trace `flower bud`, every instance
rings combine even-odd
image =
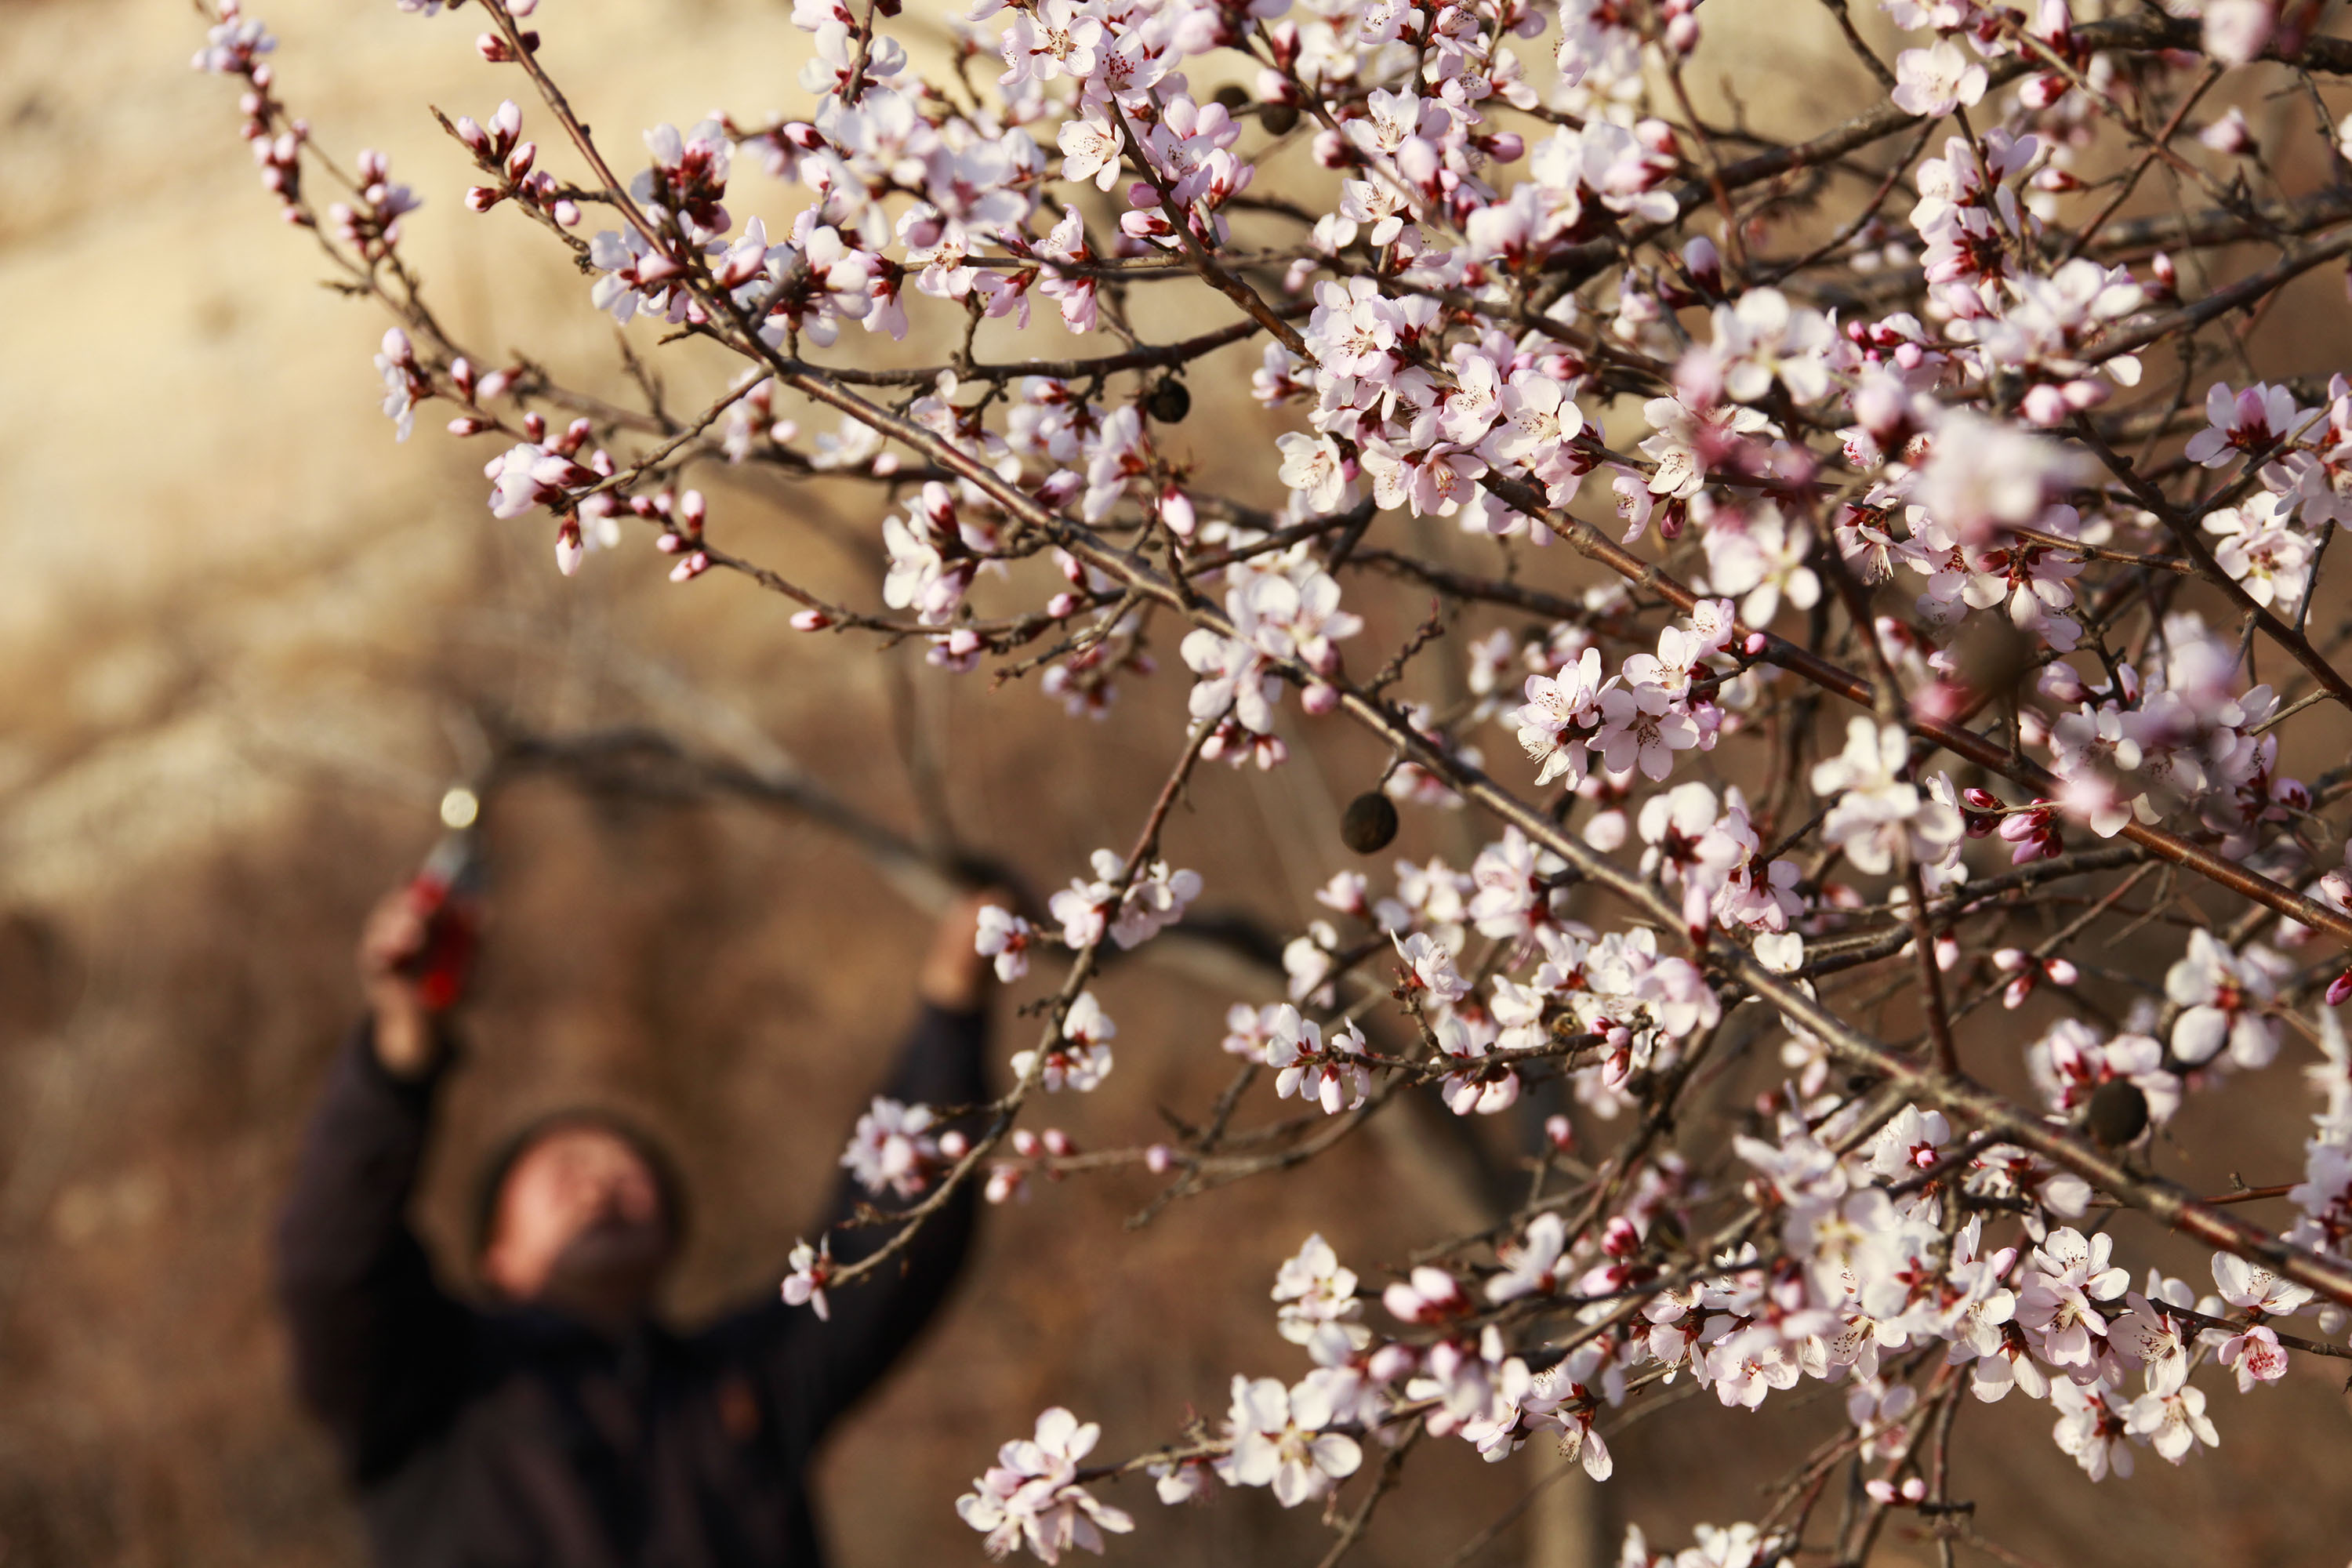
[[[2231,107],[2222,118],[2212,122],[2198,133],[2198,140],[2205,147],[2226,156],[2244,156],[2255,147],[2254,139],[2240,110]]]
[[[822,610],[812,608],[797,612],[791,618],[790,623],[793,630],[804,632],[814,632],[828,628],[833,623],[830,617]]]
[[[2086,411],[2103,405],[2112,395],[2111,385],[2107,381],[2086,378],[2077,378],[2064,384],[2061,389],[2069,408],[2077,411]]]
[[[1181,490],[1171,487],[1163,493],[1160,501],[1160,517],[1173,532],[1182,539],[1191,540],[1196,527],[1196,512],[1191,499]]]
[[[1604,853],[1612,853],[1624,843],[1630,829],[1625,814],[1621,810],[1611,809],[1599,812],[1588,820],[1581,835],[1589,847]]]
[[[2066,398],[2058,387],[2046,384],[2036,385],[2027,392],[2021,403],[2021,411],[2028,422],[2043,426],[2053,426],[2065,421],[2071,411]]]
[[[1685,267],[1697,284],[1711,293],[1720,293],[1722,285],[1721,261],[1717,247],[1704,235],[1694,237],[1685,245],[1682,255]]]

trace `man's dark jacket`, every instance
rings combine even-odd
[[[680,1334],[650,1323],[617,1343],[551,1311],[478,1309],[444,1292],[405,1217],[429,1124],[436,1079],[402,1082],[382,1069],[364,1026],[342,1049],[306,1139],[294,1193],[278,1229],[278,1268],[302,1398],[333,1432],[362,1500],[377,1560],[387,1568],[816,1566],[821,1542],[803,1482],[812,1450],[830,1426],[885,1370],[941,1302],[969,1245],[974,1212],[969,1187],[930,1220],[903,1259],[835,1298],[830,1323],[769,1295],[696,1332]],[[970,1106],[983,1098],[984,1017],[924,1009],[883,1093],[903,1101]],[[835,1258],[856,1258],[887,1234],[869,1226],[835,1236]],[[846,1218],[865,1194],[844,1178],[826,1223]]]

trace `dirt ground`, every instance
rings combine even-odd
[[[324,289],[307,242],[276,225],[236,138],[233,94],[184,68],[201,27],[173,0],[0,0],[1,379],[0,765],[0,1564],[344,1566],[362,1561],[358,1532],[321,1443],[291,1405],[266,1285],[266,1236],[310,1097],[355,1003],[347,951],[361,911],[430,845],[433,806],[487,721],[551,736],[643,725],[756,770],[793,764],[896,833],[987,848],[1050,887],[1130,836],[1171,756],[1182,688],[1163,675],[1089,728],[1036,693],[789,631],[778,602],[732,579],[671,587],[640,541],[561,580],[538,524],[490,521],[478,450],[425,428],[395,447],[367,363],[383,322]],[[591,1099],[628,1104],[668,1136],[701,1206],[672,1308],[687,1319],[773,1285],[904,1016],[925,913],[864,854],[804,815],[734,799],[615,797],[549,776],[502,792],[488,811],[494,920],[421,1215],[453,1262],[477,1160],[535,1110]],[[1507,1159],[1508,1129],[1474,1148],[1406,1120],[1295,1175],[1189,1201],[1129,1231],[1151,1188],[1139,1176],[1066,1183],[993,1214],[955,1309],[825,1457],[821,1491],[845,1568],[980,1560],[950,1502],[999,1444],[1056,1402],[1106,1424],[1106,1453],[1160,1442],[1194,1409],[1222,1411],[1232,1374],[1299,1372],[1265,1300],[1276,1266],[1318,1228],[1368,1276],[1478,1212],[1478,1158]],[[2342,1563],[2352,1538],[2352,1420],[2329,1378],[2301,1364],[2284,1388],[2216,1398],[2220,1454],[2093,1488],[2048,1439],[2049,1410],[2022,1401],[1967,1413],[1957,1484],[1989,1532],[2048,1563]],[[464,166],[421,106],[486,115],[504,85],[472,56],[467,14],[423,21],[382,0],[286,0],[257,6],[281,39],[280,79],[338,153],[380,145],[430,202],[411,222],[416,260],[459,331],[610,384],[613,345],[576,279],[519,232],[459,210]],[[791,103],[800,40],[776,0],[557,0],[543,11],[553,63],[615,146],[644,124]],[[1693,1520],[1735,1520],[1840,1411],[1834,1396],[1743,1418],[1687,1406],[1625,1432],[1606,1489],[1572,1481],[1500,1531],[1478,1562],[1569,1565],[1631,1520],[1677,1543]],[[1167,847],[1207,880],[1202,904],[1294,931],[1344,855],[1334,811],[1382,762],[1349,734],[1312,731],[1292,769],[1202,778]],[[1083,1145],[1152,1137],[1159,1107],[1197,1111],[1228,1077],[1215,1043],[1226,1005],[1278,994],[1265,973],[1136,962],[1104,978],[1119,1066],[1103,1092],[1052,1110]],[[1548,1455],[1487,1467],[1456,1443],[1425,1458],[1357,1560],[1440,1564],[1552,1472]],[[854,500],[716,479],[714,525],[847,597],[873,595],[876,530]],[[1131,1489],[1143,1530],[1113,1557],[1168,1564],[1311,1563],[1326,1536],[1257,1493],[1171,1513]],[[1824,66],[1814,7],[1719,0],[1708,47],[1774,62],[1799,125]],[[2284,1066],[2200,1115],[2263,1152],[2255,1184],[2291,1173],[2305,1096]],[[2342,305],[2331,293],[2278,349],[2296,373],[2342,363]],[[1463,854],[1466,825],[1418,813],[1399,852]],[[1975,1019],[1971,1046],[2012,1062],[2032,1013]],[[1210,455],[1244,411],[1207,397],[1187,433]],[[1376,613],[1370,644],[1393,645],[1422,612],[1407,596]],[[2196,1265],[2126,1223],[2127,1255]],[[1572,585],[1567,563],[1538,557],[1531,574]]]

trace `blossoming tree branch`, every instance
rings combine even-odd
[[[892,1238],[853,1266],[804,1241],[783,1294],[825,1313],[968,1183],[1001,1203],[1049,1178],[1140,1167],[1174,1199],[1296,1168],[1413,1095],[1470,1118],[1557,1096],[1517,1206],[1476,1236],[1398,1236],[1393,1274],[1370,1279],[1309,1235],[1271,1285],[1293,1366],[1236,1370],[1227,1412],[1123,1459],[1063,1407],[1004,1447],[956,1506],[993,1553],[1098,1549],[1149,1511],[1107,1500],[1143,1475],[1164,1505],[1250,1486],[1325,1510],[1343,1553],[1427,1443],[1552,1444],[1605,1481],[1611,1430],[1693,1387],[1736,1413],[1817,1380],[1841,1386],[1849,1424],[1799,1464],[1762,1514],[1654,1548],[1633,1531],[1623,1562],[1742,1568],[1808,1549],[1861,1564],[1894,1521],[1950,1552],[1979,1530],[1948,1479],[1973,1403],[2034,1399],[2090,1480],[2222,1442],[2211,1401],[2335,1357],[2352,1291],[2352,1056],[2332,1010],[2352,994],[2351,767],[2298,779],[2281,758],[2347,753],[2347,623],[2318,590],[2328,547],[2352,510],[2352,384],[2261,374],[2255,327],[2336,288],[2352,247],[2350,41],[2312,34],[2313,5],[1885,0],[1902,46],[1887,59],[1832,5],[1869,88],[1804,140],[1780,142],[1702,115],[1685,81],[1704,23],[1694,0],[974,0],[936,70],[916,68],[893,0],[797,0],[814,49],[798,117],[596,137],[541,60],[534,0],[396,0],[479,23],[483,114],[441,121],[479,172],[461,205],[577,261],[585,310],[659,322],[659,362],[713,394],[681,412],[632,355],[637,398],[621,402],[456,340],[402,254],[415,195],[373,152],[339,163],[291,108],[262,21],[221,0],[197,67],[233,79],[262,182],[346,289],[393,315],[375,365],[402,438],[424,408],[486,452],[491,513],[548,530],[561,571],[639,571],[623,541],[647,534],[680,583],[727,571],[782,597],[796,629],[926,647],[931,663],[1098,717],[1122,687],[1191,680],[1163,788],[1129,845],[1104,848],[1043,911],[993,910],[979,939],[1006,981],[1053,975],[1004,1096],[979,1109],[876,1102],[845,1154]],[[1283,959],[1289,1000],[1231,1009],[1232,1086],[1175,1140],[1080,1150],[1051,1109],[1104,1082],[1118,1032],[1089,986],[1100,960],[1178,923],[1202,888],[1162,840],[1200,765],[1276,767],[1319,725],[1368,731],[1390,763],[1343,825],[1350,847],[1377,858],[1405,812],[1467,811],[1488,839],[1472,861],[1338,867]],[[724,464],[864,489],[887,574],[838,603],[744,550],[688,480]],[[2214,1194],[2183,1186],[2168,1127],[2191,1096],[2292,1095],[2313,1091],[2300,1179]],[[1255,350],[1255,446],[1203,464],[1181,431],[1218,350]],[[2124,1208],[2210,1250],[2210,1281],[2148,1268]],[[1735,1138],[1676,1139],[1743,1072]],[[2032,1002],[2053,1024],[2024,1045],[1969,1017]],[[1135,307],[1174,292],[1197,331],[1153,342]],[[2120,935],[2169,954],[2158,978],[2117,966]],[[1562,545],[1608,585],[1547,589]],[[1408,518],[1450,519],[1459,547],[1439,560]],[[915,363],[877,369],[877,337],[916,343]],[[1867,1506],[1819,1507],[1842,1473]],[[2220,102],[2260,91],[2268,129]],[[1420,627],[1375,647],[1367,620]]]

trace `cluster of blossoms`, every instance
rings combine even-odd
[[[1202,880],[1193,870],[1172,870],[1166,861],[1155,861],[1130,873],[1128,866],[1113,852],[1103,848],[1091,857],[1095,880],[1074,879],[1070,887],[1051,896],[1050,911],[1062,923],[1064,941],[1074,949],[1096,946],[1107,934],[1120,950],[1132,949],[1181,919],[1188,905],[1199,896]]]
[[[930,1131],[936,1121],[931,1108],[876,1097],[869,1110],[859,1118],[851,1141],[840,1162],[866,1191],[878,1195],[887,1190],[902,1199],[916,1196],[929,1185],[941,1162],[959,1159],[968,1145],[961,1134],[950,1131],[936,1136]]]
[[[1057,1562],[1062,1552],[1075,1545],[1100,1552],[1103,1531],[1120,1534],[1133,1530],[1133,1520],[1122,1510],[1101,1502],[1076,1482],[1077,1462],[1092,1451],[1101,1434],[1097,1424],[1080,1424],[1069,1411],[1057,1406],[1040,1415],[1033,1438],[1010,1441],[999,1451],[998,1461],[955,1505],[961,1519],[986,1536],[990,1552],[997,1557],[1022,1544],[1045,1562]]]
[[[2221,323],[2352,249],[2341,191],[2290,189],[2292,161],[2220,100],[2352,75],[2352,46],[2312,34],[2313,8],[2221,0],[2092,17],[2089,5],[1885,0],[1904,40],[1842,122],[1784,143],[1717,130],[1684,90],[1702,27],[1693,0],[973,0],[937,80],[885,28],[896,9],[803,0],[804,115],[654,127],[623,177],[555,90],[446,123],[479,177],[462,205],[530,225],[581,268],[586,305],[665,353],[727,357],[698,415],[670,411],[632,353],[644,409],[463,350],[423,302],[400,247],[416,199],[372,153],[340,170],[278,98],[268,31],[223,0],[195,66],[238,82],[240,125],[284,214],[397,319],[374,363],[397,436],[439,399],[454,437],[486,441],[493,517],[544,516],[567,574],[644,525],[680,583],[733,571],[793,601],[792,626],[915,643],[945,679],[990,668],[1094,719],[1176,649],[1185,689],[1157,700],[1184,743],[1144,835],[1029,913],[989,910],[977,943],[1006,983],[1070,964],[987,1135],[948,1128],[949,1109],[876,1100],[841,1161],[869,1194],[904,1202],[971,1179],[999,1202],[1085,1171],[1140,1170],[1171,1199],[1302,1163],[1406,1096],[1428,1095],[1530,1169],[1474,1237],[1395,1238],[1415,1263],[1373,1289],[1316,1235],[1277,1273],[1276,1328],[1311,1362],[1297,1378],[1236,1373],[1225,1415],[1129,1464],[1081,1470],[1100,1433],[1053,1408],[957,1504],[992,1552],[1096,1550],[1136,1522],[1087,1489],[1143,1471],[1167,1503],[1264,1486],[1286,1507],[1384,1494],[1411,1437],[1457,1438],[1499,1462],[1538,1434],[1605,1480],[1617,1416],[1685,1378],[1730,1411],[1834,1382],[1850,1419],[1797,1473],[1853,1462],[1867,1505],[1832,1527],[1808,1486],[1670,1554],[1629,1533],[1626,1568],[1746,1568],[1806,1551],[1861,1562],[1889,1510],[1955,1518],[1941,1453],[1967,1401],[2046,1400],[2057,1445],[2094,1479],[2219,1445],[2210,1394],[2255,1392],[2327,1353],[2352,1301],[2352,1061],[2330,1009],[2352,997],[2345,678],[2320,568],[2352,505],[2352,381],[2255,368],[2256,342]],[[1336,771],[1335,727],[1362,730],[1388,759],[1340,824],[1360,855],[1418,835],[1384,873],[1338,869],[1223,1030],[1235,1087],[1171,1141],[1082,1152],[1068,1131],[1013,1124],[1039,1096],[1102,1086],[1117,1031],[1091,986],[1098,959],[1159,939],[1203,893],[1159,847],[1197,761]],[[690,469],[753,467],[871,499],[873,579],[831,595],[723,546]],[[2298,1051],[2323,1100],[2300,1180],[2201,1201],[2162,1181],[2190,1096],[2222,1095]],[[2137,1266],[2100,1208],[2147,1208],[2212,1249],[2210,1291]],[[782,1292],[820,1313],[863,1271],[801,1244]],[[481,57],[504,71],[537,50],[519,0],[482,0]],[[1189,286],[1215,313],[1177,342],[1150,341],[1139,300]],[[1198,389],[1213,416],[1228,454],[1184,436]],[[2153,164],[2177,199],[2126,210]],[[1246,344],[1249,399],[1210,356]],[[1615,580],[1564,587],[1570,552]]]

